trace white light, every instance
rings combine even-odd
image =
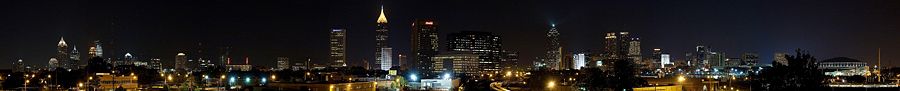
[[[452,76],[448,73],[445,73],[444,75],[444,79],[450,79],[451,77]]]
[[[414,74],[413,73],[410,77],[410,79],[413,81],[415,81],[419,78]]]

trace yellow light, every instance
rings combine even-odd
[[[225,75],[221,75],[220,78],[221,79],[225,79],[227,77]]]
[[[306,71],[306,75],[311,75],[311,73],[307,72]]]
[[[556,84],[554,81],[549,81],[547,84],[547,88],[554,88]]]
[[[679,76],[677,79],[678,82],[683,82],[687,79],[683,76]]]
[[[272,80],[276,79],[276,75],[271,75],[271,79],[274,79]]]
[[[167,80],[172,80],[171,74],[170,76],[167,76]]]
[[[93,78],[94,77],[89,77],[89,80],[92,80]]]
[[[506,72],[506,76],[508,76],[512,75],[512,72],[508,71]]]
[[[79,81],[78,86],[79,87],[83,87],[83,83],[80,83]]]
[[[135,73],[131,73],[129,74],[133,76],[134,74]]]

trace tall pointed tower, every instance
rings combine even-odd
[[[375,44],[376,42],[376,46],[375,52],[376,50],[376,62],[378,66],[379,64],[380,69],[384,70],[388,70],[391,66],[392,60],[390,56],[391,56],[391,49],[388,42],[389,36],[388,36],[389,31],[387,25],[387,21],[383,6],[382,6],[380,10],[380,14],[376,22],[377,23],[376,30],[376,39]]]
[[[547,34],[548,42],[548,47],[546,55],[547,66],[552,69],[558,70],[562,70],[566,68],[566,67],[561,64],[563,64],[562,57],[563,59],[562,52],[562,47],[560,43],[559,37],[560,35],[555,25],[556,24],[551,24],[551,27]]]
[[[68,53],[68,45],[65,41],[64,38],[61,37],[61,38],[58,43],[57,47],[58,47],[56,58],[57,60],[57,64],[52,64],[55,65],[59,65],[64,68],[69,69],[70,69],[69,59],[67,59],[71,56]],[[59,64],[62,63],[62,65]]]

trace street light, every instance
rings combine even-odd
[[[687,79],[683,76],[679,76],[677,79],[678,82],[683,82]]]
[[[549,81],[547,84],[547,88],[554,88],[556,84],[554,81]]]

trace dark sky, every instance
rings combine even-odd
[[[70,46],[76,46],[85,57],[91,40],[101,40],[105,42],[106,56],[122,57],[128,51],[140,59],[159,58],[171,62],[177,52],[204,49],[206,56],[213,57],[221,46],[233,46],[232,58],[249,57],[252,64],[273,65],[276,56],[285,56],[297,60],[311,59],[322,63],[328,56],[328,29],[333,26],[348,26],[348,55],[350,64],[359,64],[361,60],[372,60],[374,56],[374,30],[379,6],[383,4],[389,20],[391,46],[395,49],[395,53],[409,54],[409,33],[412,21],[417,18],[436,18],[442,38],[447,34],[459,31],[487,31],[499,34],[503,37],[504,49],[521,51],[521,64],[530,64],[533,59],[543,53],[546,32],[550,24],[557,24],[567,50],[599,50],[602,46],[604,32],[617,31],[629,31],[642,39],[642,51],[648,55],[651,48],[660,48],[680,59],[696,45],[702,44],[725,53],[730,57],[736,57],[745,52],[758,52],[765,63],[770,63],[774,52],[791,52],[798,48],[805,49],[821,60],[841,56],[870,61],[875,60],[876,48],[882,48],[884,64],[898,67],[900,58],[900,29],[900,1],[894,0],[516,0],[512,1],[500,0],[305,0],[149,0],[143,1],[121,0],[5,0],[0,2],[0,69],[10,68],[10,64],[17,59],[24,59],[27,64],[44,65],[55,53],[55,46],[60,37],[65,37]],[[195,58],[197,53],[188,53]],[[443,45],[446,39],[440,39]]]

